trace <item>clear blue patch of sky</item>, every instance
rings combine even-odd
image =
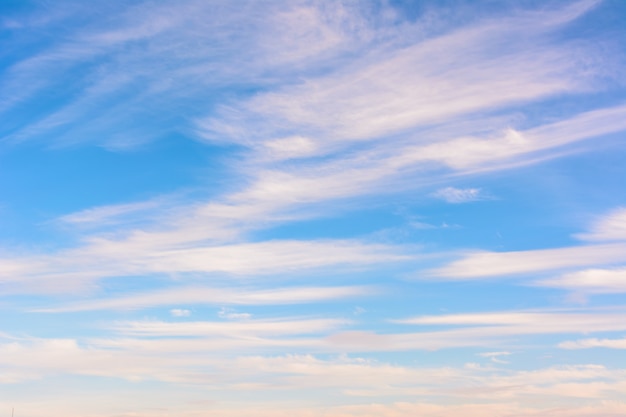
[[[200,189],[207,194],[215,193],[225,167],[216,160],[216,149],[184,137],[174,135],[140,148],[121,152],[113,152],[98,146],[67,147],[59,149],[46,149],[34,144],[6,147],[0,153],[0,168],[2,175],[0,182],[0,209],[4,218],[0,225],[0,239],[6,241],[44,241],[55,236],[56,229],[46,223],[58,217],[88,208],[103,205],[133,203],[181,191]]]

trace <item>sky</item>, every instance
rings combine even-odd
[[[100,3],[74,0],[0,0],[0,415],[23,417],[415,417],[615,417],[626,415],[626,4],[621,0],[426,0],[114,0]]]

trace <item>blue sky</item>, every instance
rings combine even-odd
[[[626,265],[626,3],[619,1],[249,1],[15,1],[3,0],[0,11],[0,409],[25,417],[145,417],[180,416],[400,417],[501,416],[608,417],[625,415]]]

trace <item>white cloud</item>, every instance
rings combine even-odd
[[[438,37],[425,38],[413,45],[401,44],[390,51],[388,42],[381,51],[374,47],[365,58],[321,78],[309,79],[304,83],[257,96],[241,104],[234,114],[232,106],[219,118],[212,117],[200,123],[210,137],[220,134],[231,134],[234,140],[243,140],[233,135],[233,125],[253,125],[257,135],[271,136],[276,127],[282,130],[298,130],[335,140],[369,140],[415,127],[449,120],[463,114],[545,97],[564,91],[575,91],[585,87],[586,81],[576,69],[576,62],[583,57],[566,43],[555,48],[543,39],[546,34],[567,22],[562,19],[563,10],[553,10],[531,15],[521,14],[511,18],[480,22],[471,27],[464,27]],[[537,38],[537,42],[520,42],[530,35]],[[500,42],[503,37],[508,40],[506,50]],[[407,37],[406,31],[391,35]]]
[[[624,262],[626,258],[626,245],[620,243],[610,244],[581,246],[547,249],[507,252],[473,252],[467,253],[459,260],[454,261],[442,267],[427,272],[431,276],[459,279],[476,279],[517,275],[596,265],[604,265]]]
[[[171,308],[170,313],[173,317],[188,317],[191,315],[191,311],[186,309],[172,309]]]
[[[597,312],[560,311],[554,312],[515,311],[417,317],[399,320],[395,323],[421,327],[419,332],[412,331],[399,333],[378,333],[367,331],[342,329],[355,323],[351,320],[332,318],[295,318],[253,319],[226,321],[165,322],[159,321],[121,321],[108,326],[117,336],[93,338],[88,343],[101,349],[118,349],[145,352],[159,352],[180,355],[196,352],[283,352],[286,348],[291,352],[347,353],[370,352],[386,352],[471,347],[477,347],[509,345],[524,336],[533,335],[571,334],[626,331],[626,314],[621,310]],[[424,327],[433,326],[452,326],[448,329],[432,330]]]
[[[435,228],[439,227],[429,223],[417,221],[410,221],[409,224],[410,227],[415,229],[422,230],[437,229]],[[442,227],[446,227],[444,226],[442,225]]]
[[[449,203],[457,204],[475,201],[479,201],[488,198],[480,188],[469,188],[461,189],[453,187],[447,187],[438,190],[432,194],[433,197],[441,199]]]
[[[500,359],[498,357],[511,355],[513,353],[506,351],[501,351],[499,352],[487,352],[479,354],[477,355],[482,357],[489,358],[492,362],[500,364],[507,364],[510,362]]]
[[[474,326],[502,326],[519,327],[519,333],[530,332],[564,332],[571,331],[575,332],[596,331],[620,331],[626,324],[617,323],[625,314],[619,310],[611,313],[574,312],[570,311],[556,312],[543,312],[525,311],[474,313],[455,314],[451,315],[425,316],[395,321],[401,323],[419,325],[451,325]],[[598,328],[593,330],[594,325]]]
[[[255,416],[262,417],[372,417],[413,417],[417,415],[433,417],[452,417],[461,415],[469,417],[500,417],[505,416],[528,417],[539,417],[548,413],[552,417],[589,417],[606,416],[617,417],[623,415],[626,411],[626,404],[620,401],[573,407],[569,404],[558,408],[505,403],[498,403],[446,404],[441,404],[432,400],[420,402],[413,400],[391,402],[373,401],[361,404],[326,407],[313,407],[299,408],[291,407],[264,409],[254,409]],[[221,416],[228,417],[244,417],[250,414],[250,410],[236,410],[220,409],[216,412]]]
[[[111,328],[118,334],[147,337],[166,337],[189,336],[199,337],[220,336],[231,338],[248,338],[291,335],[314,334],[336,329],[351,323],[347,320],[339,319],[278,319],[274,320],[260,319],[252,319],[247,316],[248,320],[228,321],[219,321],[173,322],[151,321],[117,322]]]
[[[442,128],[449,136],[439,137],[438,127],[396,141],[396,146],[391,147],[383,140],[340,155],[333,145],[326,146],[332,156],[321,160],[286,166],[279,169],[274,166],[270,168],[253,164],[254,169],[248,173],[252,180],[247,188],[231,196],[230,200],[236,204],[246,201],[267,206],[271,201],[270,211],[279,211],[300,206],[372,194],[383,194],[424,187],[447,177],[471,174],[478,172],[502,170],[539,162],[559,156],[565,146],[601,135],[626,129],[626,107],[622,106],[583,113],[557,123],[540,126],[526,131],[496,130],[481,137],[464,136],[463,126],[456,132],[451,132],[449,127]],[[475,195],[477,191],[468,191],[467,196]],[[445,167],[453,171],[441,171]]]
[[[486,352],[478,354],[478,356],[490,358],[492,357],[503,356],[507,356],[512,354],[511,352],[505,351],[499,351],[497,352]]]
[[[533,285],[571,289],[591,293],[607,293],[624,291],[624,269],[619,265],[626,262],[626,245],[620,242],[626,218],[626,210],[620,207],[599,219],[591,228],[591,232],[575,235],[579,238],[600,243],[576,246],[506,252],[469,251],[458,254],[462,257],[441,267],[427,271],[426,275],[445,278],[460,279],[474,279],[526,275],[562,270],[566,271],[582,267],[597,267],[565,273],[558,277],[534,281]]]
[[[588,241],[613,241],[626,240],[626,207],[618,207],[596,221],[592,226],[589,232],[575,235],[580,239]]]
[[[380,334],[362,331],[348,331],[331,335],[327,339],[331,346],[356,352],[383,351],[398,351],[416,349],[423,349],[427,350],[447,348],[496,346],[508,343],[525,335],[568,334],[603,332],[620,332],[626,330],[626,314],[620,309],[610,312],[602,311],[596,312],[567,310],[554,312],[528,311],[509,311],[416,317],[394,321],[395,323],[420,326],[421,332],[393,333]],[[456,328],[433,331],[427,330],[427,326],[451,326]]]
[[[249,319],[253,316],[249,313],[238,313],[231,309],[222,307],[218,313],[218,317],[231,320],[244,320]]]
[[[10,135],[15,141],[35,138],[52,129],[58,131],[57,140],[67,142],[83,141],[87,138],[102,138],[111,147],[125,147],[162,137],[164,131],[178,131],[185,128],[185,124],[172,117],[163,101],[170,102],[181,116],[190,116],[182,109],[190,104],[202,106],[202,98],[218,86],[236,86],[245,83],[272,84],[267,71],[274,71],[288,80],[323,57],[330,58],[345,48],[344,43],[349,34],[343,27],[359,8],[343,14],[347,17],[342,21],[303,1],[290,2],[288,6],[276,1],[260,4],[244,0],[235,5],[221,4],[217,6],[202,1],[192,0],[180,5],[145,2],[111,4],[105,12],[110,19],[102,20],[102,9],[87,9],[77,5],[64,4],[58,7],[73,20],[80,19],[81,25],[69,25],[62,19],[51,23],[51,28],[62,26],[72,34],[45,43],[35,56],[28,56],[8,69],[0,87],[8,94],[0,110],[10,110],[12,106],[47,95],[47,91],[71,81],[73,86],[82,86],[80,93],[69,96],[65,106],[54,109],[28,124]],[[131,119],[153,118],[138,129]],[[86,64],[99,63],[98,68],[91,69]]]
[[[95,299],[73,303],[69,301],[58,307],[40,308],[32,311],[47,312],[69,312],[103,310],[129,310],[181,304],[254,305],[276,305],[313,303],[346,298],[372,295],[377,292],[376,288],[363,286],[306,287],[302,286],[264,289],[226,288],[215,288],[195,286],[177,286],[179,287],[155,290],[113,298],[105,298]]]
[[[180,351],[180,346],[172,342],[166,350],[156,351],[129,344],[111,350],[97,345],[83,345],[71,339],[29,339],[8,345],[0,343],[0,365],[7,371],[2,374],[26,378],[67,375],[98,376],[131,380],[138,384],[143,380],[165,382],[167,391],[184,390],[194,392],[194,385],[203,388],[196,392],[198,398],[206,398],[208,392],[226,398],[225,393],[233,390],[239,397],[247,391],[262,391],[269,403],[255,404],[254,415],[281,416],[402,416],[429,415],[447,417],[460,414],[474,416],[526,415],[536,417],[560,406],[559,416],[595,416],[591,412],[605,411],[614,412],[622,407],[625,369],[613,369],[598,365],[555,366],[528,370],[509,370],[479,367],[434,367],[400,366],[357,357],[319,358],[312,355],[282,355],[264,356],[256,354],[231,358],[210,357],[205,354],[172,354]],[[323,405],[324,412],[316,405],[301,410],[294,408],[287,409],[272,400],[288,393],[290,397],[299,401],[314,392],[329,395],[339,389],[345,401],[335,406]],[[250,406],[230,408],[228,402],[219,402],[219,408],[211,406],[211,412],[218,411],[220,416],[243,416],[250,413]],[[595,406],[573,407],[572,402],[582,398],[596,400]],[[353,405],[362,403],[358,397],[370,398],[366,405]],[[195,417],[202,415],[190,410],[188,415]],[[394,404],[384,400],[389,397],[399,402]],[[424,401],[415,405],[407,401]],[[91,406],[100,409],[98,401]],[[152,410],[147,416],[155,416]],[[474,399],[467,405],[468,398]]]
[[[588,339],[582,339],[574,341],[567,341],[561,343],[557,346],[563,349],[584,349],[602,347],[600,348],[622,349],[626,349],[626,338],[618,339],[604,339],[590,338]]]
[[[297,395],[312,389],[333,390],[340,389],[349,395],[383,397],[388,395],[412,398],[416,396],[444,396],[448,398],[519,399],[529,396],[568,400],[587,383],[601,382],[607,385],[589,390],[585,397],[607,398],[607,392],[618,391],[608,395],[618,395],[626,371],[597,365],[558,366],[529,370],[509,370],[487,367],[426,367],[393,365],[370,359],[343,355],[333,358],[321,359],[309,354],[276,355],[262,356],[259,349],[267,349],[268,336],[274,337],[274,347],[283,348],[289,345],[280,343],[285,337],[329,330],[345,324],[341,321],[318,319],[226,323],[206,322],[177,323],[153,322],[121,322],[116,328],[128,337],[121,339],[92,340],[86,343],[71,339],[44,339],[30,338],[0,344],[0,364],[7,372],[2,374],[28,378],[66,374],[101,376],[139,381],[145,379],[188,384],[220,384],[227,390],[265,390],[268,396],[277,390],[286,390]],[[222,343],[223,338],[231,339],[240,346],[246,343],[252,347],[250,356],[207,355],[202,353],[230,348]],[[554,395],[565,384],[582,384],[574,393],[570,390]]]
[[[289,137],[267,141],[263,144],[267,147],[271,157],[276,160],[297,158],[313,156],[317,153],[317,145],[310,139],[299,136]]]
[[[626,267],[609,269],[601,268],[588,269],[565,274],[556,278],[552,278],[536,281],[533,285],[556,288],[561,288],[573,291],[592,294],[611,293],[622,293],[626,292]]]
[[[467,136],[420,147],[415,147],[412,153],[405,150],[404,158],[410,158],[414,161],[434,161],[442,163],[455,170],[468,173],[500,170],[545,160],[552,157],[557,157],[564,146],[626,129],[626,106],[614,106],[582,113],[555,123],[540,125],[527,130],[517,130],[510,128],[494,132],[486,137]]]
[[[149,234],[138,231],[129,239],[115,240],[95,237],[85,246],[49,255],[4,258],[0,260],[0,270],[5,269],[13,274],[3,277],[2,281],[11,291],[64,292],[71,288],[78,289],[93,288],[94,283],[103,278],[130,275],[196,273],[230,274],[244,276],[273,274],[278,275],[294,274],[313,269],[320,269],[332,266],[336,268],[351,268],[377,264],[408,261],[412,258],[403,248],[387,245],[350,240],[325,240],[309,241],[281,240],[223,245],[205,245],[198,243],[192,246],[186,239],[176,244],[168,239],[164,242],[149,239]],[[63,287],[59,287],[58,276],[63,276]]]
[[[145,218],[147,214],[161,208],[162,210],[165,205],[163,200],[159,199],[126,204],[121,204],[106,206],[101,206],[73,213],[63,216],[58,219],[61,222],[73,225],[85,225],[102,227],[104,225],[114,224],[130,217],[140,216]]]

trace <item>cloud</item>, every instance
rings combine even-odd
[[[508,364],[509,362],[498,358],[501,356],[507,356],[512,354],[511,352],[505,351],[501,351],[499,352],[487,352],[479,354],[477,355],[482,357],[489,358],[492,362],[500,364]]]
[[[473,174],[480,172],[503,170],[540,162],[562,155],[564,147],[605,134],[626,129],[626,107],[618,106],[579,114],[559,122],[543,125],[524,131],[518,131],[503,127],[479,136],[468,136],[462,123],[458,131],[450,131],[450,127],[434,127],[418,134],[399,138],[391,149],[385,141],[363,145],[346,153],[339,142],[327,148],[330,154],[326,157],[289,165],[267,167],[267,161],[261,158],[262,163],[255,159],[255,152],[250,155],[251,168],[247,174],[251,180],[246,188],[228,197],[231,202],[237,205],[252,201],[261,207],[268,207],[267,213],[294,210],[305,205],[309,206],[368,195],[383,195],[406,190],[423,188],[447,178]],[[333,146],[339,146],[339,150],[334,150]]]
[[[176,286],[178,287],[154,290],[112,298],[102,298],[72,303],[68,302],[58,307],[39,308],[32,311],[41,312],[68,312],[110,310],[125,310],[140,309],[181,304],[246,305],[273,305],[300,304],[322,302],[346,298],[372,295],[377,292],[374,287],[358,286],[312,287],[304,286],[262,289],[253,289],[217,288],[194,286]]]
[[[620,263],[625,261],[626,245],[619,243],[611,244],[593,245],[546,249],[506,252],[468,252],[459,260],[453,261],[445,266],[428,271],[429,276],[456,279],[479,279],[537,273],[579,267]]]
[[[442,163],[455,170],[462,172],[483,172],[514,168],[523,164],[530,164],[559,156],[559,152],[564,146],[616,132],[626,129],[624,118],[626,114],[626,106],[614,106],[581,113],[554,123],[543,124],[526,130],[520,130],[509,128],[494,132],[490,136],[484,137],[465,136],[420,147],[416,147],[412,153],[405,153],[405,158],[414,158],[418,161],[434,161]]]
[[[345,329],[356,324],[351,320],[340,318],[253,318],[220,321],[167,322],[146,320],[138,321],[119,321],[106,326],[114,335],[89,339],[88,344],[99,349],[116,349],[167,354],[177,356],[200,352],[262,352],[270,353],[287,349],[292,352],[345,353],[385,352],[472,347],[499,346],[514,343],[521,337],[536,335],[572,334],[626,331],[626,317],[623,311],[616,309],[612,311],[563,311],[551,312],[517,311],[415,317],[394,321],[399,325],[420,326],[420,331],[414,331],[377,333],[369,331]],[[451,326],[443,329],[429,330],[429,326]]]
[[[176,317],[188,317],[191,315],[191,311],[186,309],[171,309],[170,312],[171,316]]]
[[[225,4],[211,5],[201,1],[192,0],[175,7],[171,4],[142,1],[131,4],[111,3],[106,10],[84,8],[77,4],[64,3],[52,15],[62,11],[64,18],[50,19],[44,29],[52,31],[64,28],[71,36],[56,38],[41,44],[34,55],[27,55],[9,67],[1,85],[7,96],[0,110],[10,111],[21,103],[32,103],[56,93],[62,99],[60,107],[45,105],[32,114],[31,119],[18,124],[10,136],[14,140],[34,140],[51,131],[57,132],[57,141],[74,143],[90,138],[113,148],[133,146],[162,137],[164,132],[183,131],[188,123],[186,119],[194,113],[191,108],[208,108],[202,98],[226,85],[236,87],[246,83],[273,84],[269,72],[274,71],[288,79],[301,72],[300,66],[312,65],[323,56],[332,57],[344,49],[349,33],[343,29],[353,13],[345,13],[343,21],[302,1],[291,2],[288,7],[278,1],[270,1],[262,6],[245,0],[237,7]],[[77,89],[69,95],[61,88],[69,83]],[[151,120],[138,127],[133,120]]]
[[[615,293],[622,293],[626,292],[626,268],[615,268],[611,269],[599,268],[594,268],[573,272],[554,278],[539,280],[533,283],[533,285],[555,288],[561,288],[573,291],[592,294]]]
[[[280,355],[264,356],[256,354],[227,358],[198,355],[171,356],[178,346],[172,343],[167,351],[151,351],[129,347],[106,349],[96,345],[84,345],[68,339],[30,339],[8,345],[0,344],[0,364],[11,374],[26,378],[31,371],[30,377],[73,375],[110,377],[131,380],[137,386],[143,380],[165,382],[170,394],[181,389],[205,399],[208,393],[226,398],[229,390],[240,396],[245,393],[262,392],[268,403],[255,403],[255,409],[267,415],[337,416],[354,415],[410,415],[417,412],[446,417],[462,411],[467,415],[500,415],[504,412],[520,415],[539,416],[559,404],[563,416],[594,416],[592,414],[569,414],[581,407],[572,407],[572,401],[595,400],[593,410],[615,411],[621,400],[625,370],[589,364],[545,367],[529,370],[508,370],[478,367],[474,368],[402,366],[356,357],[323,358],[310,355]],[[292,408],[290,413],[274,400],[288,392],[291,398],[299,400],[313,393],[329,395],[341,389],[343,401],[333,407],[323,404],[324,412],[316,405],[307,408],[308,412]],[[220,402],[220,415],[244,415],[242,411],[250,412],[250,406],[231,408],[228,402]],[[362,407],[359,397],[374,399]],[[389,403],[389,397],[402,403]],[[190,416],[200,415],[190,410]],[[91,406],[99,409],[97,401]],[[413,405],[407,401],[419,401]],[[195,386],[203,388],[196,392]],[[588,413],[591,409],[582,407]]]
[[[196,403],[205,410],[210,409],[212,413],[225,417],[244,417],[253,413],[259,417],[412,417],[416,415],[426,415],[430,417],[452,417],[460,415],[471,417],[498,417],[512,415],[519,417],[539,417],[548,413],[553,417],[594,417],[601,416],[620,417],[626,410],[626,405],[621,400],[581,406],[564,405],[558,408],[553,407],[503,403],[440,404],[432,400],[421,401],[413,399],[392,402],[372,401],[365,404],[322,406],[296,406],[256,404],[253,408],[218,405],[211,401],[205,401],[198,399]],[[20,403],[17,409],[26,410],[29,414],[37,417],[46,415],[46,410],[57,415],[79,416],[90,412],[101,398],[90,393],[86,393],[79,405],[57,404],[53,407],[46,407],[35,404]],[[141,399],[142,409],[147,411],[130,411],[123,417],[167,417],[169,411],[166,412],[169,396],[158,402],[163,406],[155,410],[155,400]],[[181,417],[200,417],[203,413],[186,409],[177,414]],[[105,417],[111,414],[97,413],[91,411],[92,417]],[[106,409],[104,402],[98,409]],[[12,405],[7,403],[6,409],[10,409]]]
[[[604,339],[590,338],[588,339],[582,339],[574,341],[568,341],[559,343],[558,347],[564,349],[584,349],[602,347],[600,348],[621,349],[626,349],[626,338],[618,339]]]
[[[591,232],[575,235],[581,239],[600,242],[600,243],[566,247],[505,252],[469,251],[460,254],[461,258],[438,268],[425,272],[429,276],[456,279],[478,279],[533,274],[592,266],[600,266],[595,268],[571,272],[556,278],[537,280],[535,285],[550,287],[565,287],[590,292],[621,292],[624,271],[617,265],[626,261],[626,245],[620,242],[625,211],[620,207],[610,212],[591,226]],[[614,268],[608,267],[615,264]]]
[[[345,321],[318,319],[285,320],[281,319],[234,322],[203,322],[173,323],[144,321],[118,323],[112,328],[128,337],[123,339],[102,339],[88,340],[27,338],[0,344],[0,363],[7,372],[2,374],[27,378],[57,375],[92,375],[139,381],[143,380],[182,383],[187,386],[170,389],[187,389],[196,384],[212,390],[256,391],[263,390],[267,396],[281,395],[287,390],[298,397],[314,389],[329,393],[339,388],[348,396],[427,398],[465,399],[472,398],[494,401],[535,398],[549,398],[560,401],[572,401],[585,387],[589,390],[583,396],[589,398],[618,398],[625,373],[624,369],[589,364],[557,366],[527,370],[510,370],[488,367],[444,367],[402,366],[366,358],[343,355],[332,357],[303,354],[261,355],[259,350],[288,346],[289,337],[329,330],[344,325]],[[247,343],[253,353],[233,356],[204,354],[226,348],[223,339],[231,339],[236,349]],[[275,338],[273,344],[268,344],[268,336]],[[571,388],[559,393],[569,383]],[[595,388],[593,383],[605,384]]]
[[[161,242],[149,238],[145,233],[138,232],[133,238],[122,240],[95,238],[85,246],[49,255],[18,257],[0,259],[0,269],[11,273],[3,278],[2,282],[10,291],[63,292],[70,288],[79,289],[88,288],[103,278],[121,276],[155,274],[198,273],[229,274],[245,276],[275,274],[293,274],[312,269],[320,269],[331,266],[342,267],[373,265],[380,263],[393,263],[411,260],[411,255],[402,253],[406,249],[382,244],[345,240],[322,240],[312,241],[280,240],[223,245],[207,245],[197,244],[190,247],[182,242]],[[63,287],[59,287],[56,279],[63,275]]]
[[[125,322],[117,322],[111,327],[117,334],[147,337],[167,337],[190,336],[199,337],[222,336],[230,338],[249,338],[275,336],[310,334],[325,332],[349,324],[349,320],[337,319],[279,319],[275,320],[259,319],[253,319],[245,317],[249,320],[209,322],[211,321],[181,322],[143,321]]]
[[[612,318],[621,317],[624,313],[618,311],[611,313],[600,313],[564,311],[555,313],[551,312],[529,312],[523,311],[479,313],[470,313],[449,315],[425,316],[395,321],[399,323],[419,325],[450,325],[473,326],[499,325],[504,326],[520,327],[520,332],[530,331],[549,332],[553,330],[558,332],[567,331],[575,331],[577,322],[580,329],[587,329],[597,324],[600,327],[595,331],[603,331],[599,328],[606,329],[605,331],[620,330],[623,325],[612,322]]]
[[[417,332],[379,334],[372,332],[353,331],[334,334],[328,337],[328,343],[354,352],[385,351],[420,349],[430,350],[448,348],[497,346],[509,343],[525,335],[569,334],[604,332],[618,332],[626,330],[626,325],[622,323],[625,317],[623,310],[617,309],[610,312],[573,311],[569,310],[552,312],[530,311],[507,311],[430,316],[422,316],[392,321],[395,323],[418,326],[424,330]],[[423,328],[430,326],[449,326],[455,328],[432,331]]]
[[[276,139],[263,143],[267,148],[271,158],[277,160],[298,158],[314,156],[317,152],[317,147],[314,141],[310,139],[298,136]]]
[[[62,216],[57,220],[63,223],[74,226],[80,226],[84,225],[101,227],[123,222],[129,218],[140,217],[144,218],[150,213],[164,208],[164,201],[160,200],[136,202],[138,203],[120,204],[106,206],[102,206],[88,209]]]
[[[579,239],[587,241],[615,241],[626,240],[626,208],[623,207],[619,207],[614,209],[610,212],[597,220],[592,226],[590,232],[574,235]]]
[[[365,58],[325,76],[264,94],[225,109],[219,117],[210,117],[199,124],[209,138],[229,135],[235,140],[242,140],[236,125],[253,126],[257,136],[273,137],[281,131],[298,130],[315,136],[352,141],[370,140],[416,127],[453,119],[460,115],[545,97],[564,91],[577,91],[586,84],[574,64],[582,57],[567,44],[560,44],[558,50],[543,39],[551,31],[568,22],[561,9],[531,14],[524,13],[505,19],[482,21],[468,27],[462,27],[440,36],[423,39],[424,33],[391,32],[391,36],[421,36],[422,40],[412,45],[401,44],[391,50],[388,43],[384,49],[373,48]],[[523,39],[531,34],[538,41],[531,43],[521,42],[523,32]],[[508,40],[506,49],[499,41],[503,38]],[[577,12],[590,9],[588,3]]]
[[[226,308],[222,308],[218,313],[218,317],[231,320],[242,320],[249,319],[253,316],[249,313],[238,313],[234,311],[231,309]]]
[[[438,190],[432,194],[433,197],[441,199],[449,203],[456,204],[483,200],[487,198],[482,190],[478,188],[470,188],[462,189],[451,187],[447,187]]]
[[[381,403],[338,407],[335,414],[326,414],[330,417],[367,417],[371,416],[392,417],[409,417],[417,415],[427,415],[431,417],[449,417],[461,415],[472,417],[499,417],[505,415],[513,415],[517,417],[538,417],[548,412],[555,417],[595,417],[599,415],[618,416],[626,410],[626,404],[618,402],[579,407],[541,408],[506,403],[492,404],[483,404],[443,405],[436,403],[423,403],[406,401],[389,404]],[[297,417],[308,417],[306,411],[302,409],[301,414],[293,414]],[[272,414],[268,413],[268,417]],[[267,417],[262,415],[259,417]]]

